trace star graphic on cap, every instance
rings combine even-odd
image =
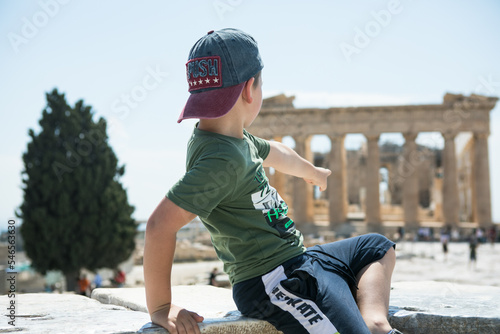
[[[194,84],[190,81],[189,80],[189,85],[192,86]]]
[[[213,79],[214,83],[218,83],[219,79],[218,81],[218,78],[215,78]]]
[[[195,87],[197,83],[196,81],[195,81],[192,82]]]
[[[210,83],[210,79],[207,78],[205,81],[206,84],[209,84]]]
[[[200,85],[203,83],[203,80],[201,79],[198,81]]]

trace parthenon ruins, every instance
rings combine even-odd
[[[254,135],[280,141],[287,135],[295,140],[295,149],[301,156],[317,164],[323,160],[324,166],[332,170],[324,203],[326,217],[332,230],[348,221],[349,207],[359,197],[357,192],[362,189],[364,220],[371,230],[377,230],[383,223],[380,198],[380,168],[386,166],[390,170],[388,182],[394,191],[398,190],[401,198],[401,220],[407,229],[417,229],[422,223],[422,190],[426,190],[427,203],[434,203],[431,219],[455,228],[463,221],[472,222],[481,227],[487,227],[492,223],[488,145],[490,111],[494,108],[498,98],[472,94],[468,96],[446,93],[441,104],[392,106],[315,108],[295,108],[293,104],[294,96],[279,95],[264,100],[261,112],[249,129]],[[319,199],[312,186],[304,182],[293,181],[277,171],[268,172],[272,184],[293,207],[292,216],[298,226],[314,222],[317,215]],[[401,133],[405,140],[405,144],[392,162],[385,163],[378,143],[382,133]],[[349,163],[344,143],[347,134],[362,134],[366,139],[365,155],[361,154],[363,161],[357,164],[364,167],[357,169]],[[440,152],[438,165],[415,141],[419,133],[438,132],[444,139],[444,149]],[[321,157],[311,151],[311,140],[314,135],[327,135],[331,143],[331,151]],[[456,138],[463,134],[470,135],[465,146],[466,154],[457,154]],[[433,168],[429,183],[421,175],[429,175],[418,171],[424,168]],[[352,190],[348,180],[353,183],[362,181],[358,188]],[[364,175],[349,175],[358,171]],[[431,163],[425,164],[421,162],[427,159]]]

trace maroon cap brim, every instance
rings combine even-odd
[[[177,122],[179,123],[183,120],[196,118],[201,119],[213,119],[221,117],[228,113],[236,103],[243,89],[246,82],[244,82],[234,86],[207,91],[199,93],[192,93],[188,99],[185,106],[182,111]]]

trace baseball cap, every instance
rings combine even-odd
[[[185,119],[195,118],[210,119],[222,117],[234,106],[243,89],[246,82],[262,70],[263,64],[258,50],[257,43],[249,34],[237,29],[227,28],[216,31],[210,31],[203,37],[197,41],[190,51],[188,61],[186,65],[186,72],[190,95],[185,106],[178,119],[178,123]]]

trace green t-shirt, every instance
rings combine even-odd
[[[296,229],[293,221],[287,217],[288,207],[274,188],[270,186],[262,164],[270,150],[269,142],[244,131],[244,138],[240,139],[205,131],[195,128],[188,144],[186,173],[168,192],[167,197],[179,207],[198,215],[210,233],[217,255],[224,264],[224,271],[228,274],[232,284],[265,274],[287,260],[301,254],[305,251],[302,234]]]

